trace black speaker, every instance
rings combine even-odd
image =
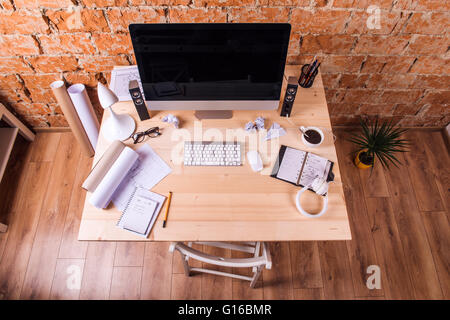
[[[280,115],[281,116],[289,117],[291,113],[292,109],[295,99],[298,87],[297,77],[289,77],[286,92],[284,98]]]
[[[141,121],[145,120],[150,119],[150,116],[143,96],[140,90],[139,85],[137,80],[133,80],[129,82],[129,91],[134,104],[139,116]]]

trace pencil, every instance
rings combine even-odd
[[[173,192],[169,192],[169,195],[167,204],[166,208],[165,215],[163,223],[163,228],[165,228],[166,223],[168,216],[169,209],[171,201],[172,193]]]

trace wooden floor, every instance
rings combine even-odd
[[[378,165],[370,178],[370,172],[357,170],[352,164],[350,153],[353,147],[345,140],[346,132],[338,131],[337,147],[353,236],[353,241],[270,243],[274,263],[273,270],[265,270],[256,289],[250,289],[247,282],[204,274],[186,278],[178,255],[172,256],[168,251],[168,243],[116,242],[80,242],[76,240],[85,192],[79,187],[91,168],[91,160],[81,156],[79,148],[70,133],[40,133],[30,147],[15,146],[20,158],[8,170],[15,173],[6,177],[2,183],[0,192],[10,200],[2,203],[1,209],[8,211],[9,232],[0,235],[0,298],[7,299],[436,299],[450,299],[450,233],[448,215],[450,204],[450,158],[441,131],[412,131],[407,135],[412,141],[411,152],[400,156],[406,166],[383,172]],[[367,289],[366,282],[368,277],[367,268],[372,265],[380,266],[381,273],[381,289]],[[210,253],[231,256],[231,252],[211,248]]]

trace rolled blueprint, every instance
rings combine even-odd
[[[53,82],[50,86],[53,92],[58,103],[61,108],[68,123],[76,139],[80,145],[83,152],[86,156],[91,157],[93,156],[95,152],[93,147],[86,132],[74,106],[71,99],[68,94],[64,81],[59,80]]]
[[[83,184],[82,187],[88,191],[94,192],[103,178],[110,169],[121,153],[125,147],[125,144],[118,140],[117,140],[112,143],[104,153],[100,159],[95,165],[86,179]]]
[[[96,189],[89,199],[90,204],[98,208],[104,208],[108,205],[110,201],[112,196],[117,188],[134,164],[138,157],[138,153],[128,147],[125,147],[117,159],[105,175],[102,180],[98,185]]]
[[[77,112],[79,118],[82,124],[92,146],[95,151],[97,143],[99,132],[100,126],[92,105],[85,88],[84,84],[74,84],[67,89],[69,95]]]

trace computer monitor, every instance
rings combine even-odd
[[[196,113],[198,117],[212,117],[225,118],[230,117],[231,112],[221,112],[225,110],[243,110],[248,109],[265,110],[278,109],[290,34],[290,24],[283,23],[225,24],[130,24],[129,29],[146,101],[149,108],[155,110],[177,110],[184,109],[195,110],[222,111],[218,113]]]

